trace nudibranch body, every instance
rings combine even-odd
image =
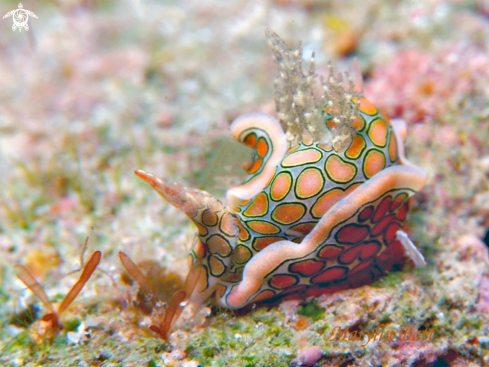
[[[341,79],[331,77],[329,97],[340,107],[335,112],[333,103],[326,103],[321,112],[301,110],[305,121],[318,115],[327,127],[343,122],[349,135],[340,139],[313,139],[310,134],[292,136],[283,120],[291,121],[283,112],[281,121],[266,113],[248,113],[237,118],[230,126],[231,134],[240,142],[254,149],[254,162],[247,164],[248,176],[242,185],[227,190],[227,206],[206,192],[174,184],[168,184],[153,175],[140,170],[135,173],[147,182],[163,197],[190,217],[198,229],[198,234],[190,252],[191,267],[183,289],[189,303],[198,305],[215,296],[215,302],[224,307],[238,309],[259,302],[268,302],[285,297],[306,297],[366,284],[392,270],[399,269],[408,257],[422,258],[402,230],[406,221],[411,196],[422,188],[426,179],[425,172],[408,161],[404,155],[405,123],[399,120],[390,121],[371,103],[357,93],[349,93],[338,87]],[[296,108],[297,93],[294,97],[278,102]],[[283,47],[277,40],[272,38],[276,45]]]
[[[171,203],[181,209],[191,218],[198,228],[198,237],[190,253],[192,266],[186,286],[190,301],[201,303],[215,293],[218,304],[230,308],[241,308],[248,304],[286,295],[311,295],[323,293],[330,287],[335,289],[364,284],[403,264],[405,259],[403,247],[396,237],[397,231],[403,228],[409,207],[409,197],[421,189],[425,180],[424,172],[410,163],[404,156],[403,145],[405,127],[399,120],[392,124],[368,100],[362,99],[359,116],[353,125],[359,129],[348,150],[336,153],[330,144],[301,144],[287,150],[285,135],[278,121],[269,114],[253,113],[242,115],[231,124],[231,131],[238,140],[255,149],[255,158],[244,185],[228,190],[228,201],[231,206],[243,201],[232,210],[205,192],[186,188],[177,184],[168,185],[161,180],[143,171],[135,172]]]

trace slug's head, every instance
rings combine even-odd
[[[138,169],[135,174],[153,187],[157,193],[174,206],[182,211],[191,219],[198,229],[198,237],[194,243],[190,252],[190,269],[183,289],[186,293],[186,299],[197,304],[207,299],[214,290],[214,286],[217,282],[219,277],[226,271],[230,256],[236,245],[239,233],[239,221],[231,210],[216,198],[204,191],[188,188],[177,183],[169,184],[151,174]]]

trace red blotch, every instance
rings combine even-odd
[[[297,299],[297,294],[305,291],[308,287],[308,286],[303,284],[301,285],[297,285],[287,289],[287,290],[282,291],[284,292],[282,293],[286,295],[281,299],[285,300],[290,299]]]
[[[365,225],[348,224],[340,229],[336,234],[336,240],[341,243],[352,244],[358,243],[363,241],[369,234],[369,227]]]
[[[289,266],[289,271],[296,273],[298,273],[303,276],[309,277],[323,269],[325,262],[320,260],[308,259],[294,263]]]
[[[408,202],[405,202],[399,210],[396,215],[396,217],[399,221],[403,222],[406,218],[409,207],[409,206]]]
[[[384,271],[397,271],[402,270],[404,264],[406,259],[404,253],[404,249],[402,244],[398,240],[394,240],[383,252],[376,257],[376,262],[379,267]]]
[[[262,301],[273,297],[274,295],[275,297],[275,292],[274,292],[270,290],[264,290],[255,297],[249,304],[250,304]]]
[[[328,245],[326,246],[325,246],[319,251],[318,256],[322,258],[331,258],[335,257],[343,251],[343,248],[336,246],[332,245]]]
[[[374,237],[378,236],[379,234],[383,232],[388,225],[395,220],[395,218],[394,214],[392,214],[384,218],[374,226],[371,232],[371,236]]]
[[[313,222],[305,222],[307,223],[302,223],[289,228],[288,232],[294,234],[300,234],[304,235],[304,236],[308,234],[313,230],[317,223]]]
[[[331,267],[321,274],[311,279],[312,284],[313,283],[324,283],[329,282],[333,280],[338,279],[344,276],[347,272],[347,268],[343,267]]]
[[[297,284],[300,280],[295,276],[283,274],[279,274],[272,277],[269,282],[270,286],[274,287],[275,288],[282,289],[290,287]]]
[[[379,251],[381,247],[379,243],[375,241],[371,242],[359,245],[351,249],[346,251],[343,255],[340,256],[338,260],[342,263],[346,263],[347,264],[353,262],[357,258],[362,261],[374,255]]]
[[[352,275],[372,265],[373,264],[373,260],[369,260],[369,261],[364,262],[360,264],[351,270],[350,271],[349,275]]]
[[[408,196],[406,193],[401,193],[396,196],[391,205],[390,210],[391,212],[395,210],[405,201]]]
[[[373,206],[368,206],[359,214],[358,218],[361,222],[365,221],[370,218],[373,212]]]
[[[387,244],[391,243],[396,237],[396,235],[397,231],[401,229],[400,225],[398,223],[394,222],[395,223],[391,223],[385,233],[385,237],[384,237]]]
[[[374,222],[376,222],[383,218],[389,208],[391,204],[391,198],[386,196],[378,206],[372,220]]]

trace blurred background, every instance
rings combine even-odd
[[[131,345],[143,332],[119,320],[124,305],[117,251],[123,250],[137,261],[156,260],[159,272],[170,271],[177,278],[186,274],[186,254],[194,232],[188,220],[135,178],[133,170],[142,168],[165,179],[204,189],[221,198],[227,188],[245,177],[239,167],[249,152],[231,142],[226,130],[231,120],[245,111],[275,112],[273,82],[277,71],[264,34],[268,26],[292,47],[302,40],[305,68],[314,50],[318,73],[324,73],[329,59],[338,71],[348,70],[354,57],[358,59],[365,78],[365,95],[393,118],[405,118],[409,125],[408,151],[412,160],[430,173],[428,186],[417,198],[411,226],[414,238],[429,258],[432,270],[448,263],[456,270],[451,279],[462,279],[461,284],[470,283],[470,291],[454,283],[439,285],[470,308],[482,299],[489,311],[489,280],[481,275],[488,271],[480,241],[489,227],[489,2],[456,0],[280,0],[270,1],[196,0],[186,1],[120,0],[27,0],[21,4],[39,17],[29,17],[29,31],[12,31],[12,17],[0,19],[0,289],[1,361],[20,365],[40,358],[36,343],[30,342],[28,329],[12,323],[12,315],[37,302],[16,278],[12,264],[22,263],[45,285],[49,298],[59,299],[77,279],[63,276],[78,268],[85,237],[91,235],[87,251],[101,250],[104,254],[100,269],[77,300],[82,305],[72,318],[98,317],[116,341],[126,340],[125,352],[152,361],[151,352],[134,352]],[[219,358],[241,364],[238,352],[203,352],[202,335],[193,330],[180,339],[180,349],[192,360],[220,365]],[[471,235],[482,253],[476,266],[472,255],[462,259],[440,257],[445,248],[458,249],[461,235]],[[289,362],[297,351],[293,346],[278,346],[275,353]],[[18,1],[0,0],[1,16],[18,7]],[[106,361],[131,365],[134,361],[114,357],[107,345]],[[51,349],[60,358],[69,356],[64,347]],[[443,343],[436,355],[445,355],[448,347]],[[79,361],[92,361],[79,351]],[[297,345],[311,344],[316,336]],[[293,333],[291,341],[304,338]],[[127,316],[136,326],[135,316]],[[157,343],[147,334],[149,343]]]

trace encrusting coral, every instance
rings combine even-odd
[[[323,82],[324,94],[318,101],[313,96],[314,61],[308,75],[302,75],[300,46],[295,50],[289,50],[278,36],[267,30],[279,68],[282,84],[278,82],[277,109],[282,125],[272,116],[262,113],[247,113],[236,118],[229,127],[234,138],[255,150],[254,162],[248,167],[248,176],[243,184],[227,191],[227,206],[205,191],[190,189],[176,183],[170,184],[142,170],[134,172],[154,188],[167,201],[184,212],[197,225],[198,235],[190,252],[191,267],[182,290],[176,292],[169,304],[161,335],[166,338],[172,324],[181,312],[182,302],[196,308],[213,296],[217,304],[226,308],[239,309],[258,303],[269,303],[281,298],[303,298],[370,283],[391,270],[400,269],[407,258],[413,258],[416,265],[424,264],[423,257],[402,230],[406,222],[410,197],[422,188],[426,179],[425,172],[408,161],[404,154],[403,141],[407,135],[403,121],[389,122],[374,105],[360,95],[350,78],[348,92],[342,87],[342,76],[335,75],[332,69],[327,83]]]

